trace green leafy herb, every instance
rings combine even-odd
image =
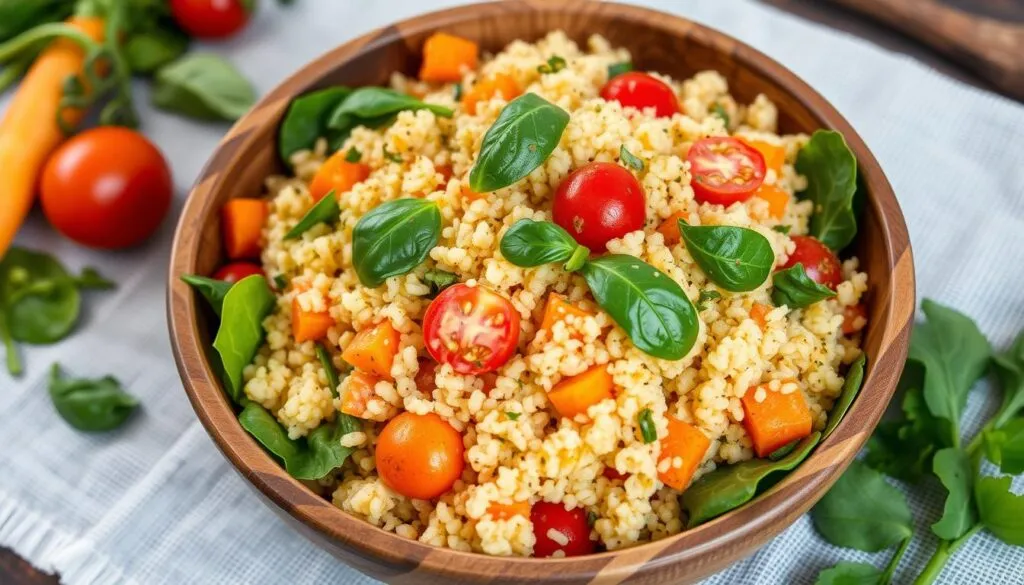
[[[717,300],[723,298],[720,292],[713,290],[708,289],[700,291],[696,307],[698,311],[702,311],[706,310],[708,302]]]
[[[866,563],[841,562],[836,565],[819,573],[814,585],[881,585],[882,572],[874,566]]]
[[[726,128],[728,128],[730,124],[730,117],[721,104],[715,102],[711,109],[712,114],[721,119]]]
[[[408,273],[425,260],[438,241],[441,229],[441,213],[436,203],[425,199],[407,198],[383,203],[372,209],[361,218],[354,228],[352,250],[354,268],[363,285],[369,287],[379,287],[387,278]]]
[[[537,67],[537,71],[542,74],[555,73],[564,69],[567,65],[566,60],[559,56],[555,55],[547,59],[546,63]]]
[[[998,466],[1003,473],[1015,475],[1024,473],[1024,418],[1017,418],[1011,420],[995,430],[984,431],[985,448],[988,459]]]
[[[340,141],[343,137],[327,127],[331,114],[353,90],[346,87],[333,87],[302,95],[291,102],[278,132],[278,150],[282,161],[289,162],[293,154],[301,150],[312,150],[318,138],[326,136],[332,144]]]
[[[284,240],[298,239],[307,231],[313,227],[322,223],[330,225],[339,220],[340,208],[334,190],[331,190],[314,205],[309,210],[291,230],[285,234]]]
[[[71,15],[75,4],[64,0],[35,0],[31,1],[17,0],[0,0],[0,42],[5,42],[41,24],[61,21]]]
[[[333,363],[330,355],[325,347],[318,341],[315,345],[315,352],[328,380],[329,387],[333,397],[338,398],[338,388],[340,383],[339,374]]]
[[[780,447],[768,455],[768,459],[772,461],[778,461],[790,454],[796,447],[799,443],[798,439]]]
[[[591,510],[587,510],[587,523],[589,527],[593,527],[596,522],[598,518],[597,514]]]
[[[360,150],[353,146],[354,147],[350,147],[346,153],[345,158],[346,162],[354,163],[358,163],[362,158],[362,154]]]
[[[551,222],[520,219],[507,230],[500,243],[501,254],[511,263],[521,267],[532,267],[550,263],[567,263],[575,256],[582,255],[584,261],[589,253],[585,247],[578,245],[569,233],[559,226]],[[577,252],[580,248],[585,252]]]
[[[869,466],[893,477],[915,483],[931,472],[933,455],[948,439],[944,427],[928,410],[923,397],[924,368],[914,362],[908,362],[899,383],[899,388],[904,394],[902,405],[904,416],[903,420],[885,421],[880,424],[868,442],[868,451],[865,461]]]
[[[181,275],[181,280],[189,285],[204,297],[216,315],[220,317],[225,296],[230,289],[232,285],[228,282],[197,275]]]
[[[453,273],[438,269],[432,269],[427,271],[424,275],[423,281],[430,286],[430,292],[427,298],[434,298],[443,290],[459,282],[458,275]]]
[[[138,74],[150,74],[179,58],[187,51],[189,44],[189,37],[177,31],[162,28],[141,32],[130,36],[124,45],[124,56],[132,72]]]
[[[159,69],[155,74],[152,101],[156,107],[194,118],[206,120],[236,120],[252,107],[256,99],[256,93],[253,87],[229,62],[214,54],[191,53]]]
[[[455,83],[453,87],[453,100],[457,102],[461,101],[463,94],[463,87],[461,83]]]
[[[812,280],[807,274],[801,262],[789,268],[777,271],[773,276],[773,285],[772,298],[776,306],[786,306],[792,309],[800,309],[825,299],[833,297],[836,293],[827,287]]]
[[[739,507],[751,500],[758,492],[758,488],[771,476],[780,472],[792,470],[806,458],[819,441],[821,434],[816,432],[800,441],[790,453],[777,461],[762,459],[754,459],[731,465],[720,467],[698,479],[681,495],[680,502],[688,517],[687,527],[691,528]]]
[[[274,286],[276,290],[280,292],[285,290],[287,288],[288,282],[284,274],[278,274],[273,277]]]
[[[621,74],[633,71],[633,64],[629,61],[625,61],[623,62],[615,63],[608,66],[607,72],[609,80]]]
[[[975,498],[982,525],[995,536],[1007,544],[1019,546],[1024,546],[1024,496],[1011,493],[1011,478],[1007,476],[1000,477],[980,477],[977,481],[975,489]]]
[[[527,176],[547,159],[558,144],[570,117],[568,113],[533,93],[526,93],[506,105],[495,122],[484,136],[479,156],[469,175],[471,189],[478,193],[487,193],[513,184]]]
[[[372,127],[379,125],[382,120],[390,118],[402,111],[426,109],[441,117],[450,118],[454,112],[450,108],[435,104],[429,104],[408,95],[390,89],[379,87],[363,87],[355,90],[339,105],[333,111],[328,121],[328,127],[340,131],[349,130],[360,124]]]
[[[1024,331],[1020,332],[1010,348],[1006,351],[994,356],[993,360],[994,370],[1002,388],[1003,398],[999,409],[993,419],[991,424],[995,428],[999,428],[1024,409]]]
[[[402,163],[404,159],[400,154],[391,152],[388,150],[386,145],[382,145],[382,157],[391,162],[398,163]]]
[[[853,201],[857,186],[857,161],[840,133],[829,130],[817,130],[799,153],[795,165],[796,170],[807,178],[808,186],[800,195],[814,203],[814,212],[810,221],[810,233],[831,249],[837,251],[842,250],[852,241],[857,231],[856,218],[853,208]]]
[[[627,150],[624,144],[620,146],[620,159],[629,167],[637,171],[643,171],[645,167],[643,160],[637,157]]]
[[[49,383],[49,395],[59,415],[73,427],[80,430],[94,432],[107,431],[120,427],[136,409],[139,403],[135,398],[123,391],[119,382],[114,378],[109,376],[99,379],[70,379],[62,377],[59,364],[52,365]]]
[[[978,521],[972,498],[974,475],[971,461],[967,453],[960,449],[951,447],[938,451],[935,455],[933,461],[934,472],[948,492],[942,516],[932,527],[933,532],[942,539],[955,540],[967,532]]]
[[[695,344],[699,326],[696,310],[677,282],[657,269],[633,256],[618,254],[611,254],[589,261],[582,266],[581,271],[596,301],[629,336],[635,346],[648,354],[662,359],[677,360],[685,356]]]
[[[213,345],[220,357],[229,394],[235,402],[240,402],[242,397],[242,370],[251,363],[264,338],[265,333],[262,322],[275,306],[275,298],[264,277],[259,275],[251,275],[235,283],[229,290],[223,300],[220,324]]]
[[[510,420],[514,421],[518,420],[521,415],[521,413],[513,412],[506,412],[505,414]]]
[[[791,232],[792,226],[788,225],[778,225],[771,228],[775,231],[787,235]]]
[[[682,238],[695,261],[708,276],[710,280],[723,289],[733,292],[746,292],[756,289],[766,281],[774,264],[775,256],[770,244],[764,236],[752,229],[732,226],[692,226],[681,220],[677,220]]]
[[[910,510],[902,493],[887,482],[881,474],[859,461],[854,461],[832,488],[813,509],[811,515],[815,528],[824,539],[832,544],[868,552],[883,550],[912,536],[913,528]]]
[[[829,415],[829,419],[823,432],[823,440],[829,436],[839,424],[858,394],[863,382],[867,356],[862,353],[851,365],[847,373],[841,393],[833,405]]]
[[[653,418],[653,414],[650,408],[644,408],[638,415],[637,420],[644,443],[649,444],[657,441],[657,430]]]

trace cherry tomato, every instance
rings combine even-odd
[[[250,275],[264,275],[263,270],[259,265],[249,262],[234,262],[222,266],[213,276],[214,279],[224,281],[230,283],[234,283]]]
[[[423,330],[427,352],[437,361],[450,364],[457,373],[476,375],[495,370],[507,362],[515,352],[520,332],[520,315],[506,298],[482,286],[471,286],[460,283],[445,289],[429,305],[423,319]]]
[[[245,26],[250,17],[250,12],[246,9],[244,1],[239,0],[170,0],[171,11],[174,18],[181,28],[194,37],[212,39],[229,37]]]
[[[627,478],[628,474],[621,473],[613,467],[604,467],[604,469],[601,474],[608,479],[613,480],[623,480]]]
[[[787,261],[780,269],[790,268],[798,263],[802,264],[806,273],[814,281],[835,290],[842,281],[841,265],[837,256],[826,246],[814,237],[796,235],[791,237],[796,246],[794,251],[789,257]]]
[[[46,217],[55,228],[69,238],[89,247],[108,249],[120,249],[140,243],[156,230],[168,212],[172,198],[172,177],[166,161],[158,149],[142,135],[129,129],[116,127],[100,127],[80,133],[66,142],[54,152],[44,167],[40,187],[40,200]]]
[[[644,227],[646,210],[644,190],[637,180],[628,170],[614,163],[595,162],[587,164],[573,172],[560,183],[556,192],[553,205],[553,221],[566,230],[582,245],[595,252],[604,251],[608,241]]]
[[[608,81],[601,91],[601,97],[609,101],[618,101],[623,107],[634,107],[639,109],[654,108],[656,117],[670,117],[674,114],[682,112],[674,90],[663,82],[648,74],[640,72],[628,72],[617,76]]]
[[[764,156],[757,150],[735,138],[718,136],[701,139],[693,143],[687,155],[692,177],[691,183],[697,202],[727,205],[747,200],[763,183],[766,171]]]
[[[407,497],[426,500],[435,498],[447,492],[461,475],[464,467],[464,447],[461,434],[434,412],[426,415],[403,412],[388,422],[379,436],[375,453],[376,467],[381,478],[390,488]]]
[[[843,312],[844,318],[842,325],[842,330],[843,334],[848,336],[853,335],[862,330],[867,325],[867,309],[863,303],[845,307]]]
[[[533,557],[550,557],[557,551],[563,551],[566,557],[585,555],[595,552],[595,543],[590,538],[590,529],[585,508],[573,508],[568,510],[561,504],[541,501],[533,505],[530,515],[536,540]],[[548,533],[553,530],[562,536],[552,540]]]

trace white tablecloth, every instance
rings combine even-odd
[[[0,542],[47,571],[57,571],[72,585],[117,583],[174,584],[373,583],[296,534],[264,506],[223,459],[193,414],[186,399],[170,353],[164,315],[165,272],[173,225],[169,220],[154,241],[139,250],[116,254],[87,251],[56,235],[40,217],[32,217],[17,243],[54,253],[70,266],[95,265],[121,285],[114,293],[88,294],[85,317],[77,333],[58,345],[25,350],[27,373],[15,381],[0,373]],[[865,138],[889,176],[905,212],[915,252],[920,293],[970,313],[999,348],[1024,326],[1024,173],[1019,151],[1024,144],[1024,106],[956,82],[907,58],[748,0],[646,2],[656,8],[688,16],[744,40],[790,67],[835,104]],[[299,0],[290,9],[261,1],[259,16],[241,36],[210,48],[231,58],[264,92],[307,61],[341,42],[400,18],[459,3],[451,0]],[[114,373],[143,402],[143,412],[118,432],[96,436],[77,433],[56,416],[45,391],[48,366],[55,360],[82,377]],[[753,556],[708,581],[719,584],[811,583],[818,570],[841,559],[887,561],[888,553],[869,555],[833,548],[816,536],[806,516]],[[175,210],[226,126],[200,124],[158,113],[143,105],[144,128],[173,163],[177,197]],[[980,534],[958,552],[940,580],[949,584],[1021,583],[1024,552]],[[928,527],[940,510],[943,489],[934,483],[917,490],[911,499],[920,537],[905,559],[896,582],[908,582],[936,545]],[[969,423],[995,406],[987,386],[974,393],[967,416]]]

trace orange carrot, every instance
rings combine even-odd
[[[765,160],[766,168],[774,170],[777,174],[781,173],[782,167],[785,161],[785,147],[759,140],[751,140],[743,139],[744,142],[761,153]]]
[[[767,201],[769,208],[769,214],[772,218],[781,219],[785,214],[786,208],[790,200],[790,196],[787,192],[775,185],[762,184],[752,195]]]
[[[567,316],[571,315],[580,318],[592,316],[592,313],[580,308],[569,302],[561,295],[551,292],[548,297],[539,329],[547,330],[550,332],[556,322],[564,320]]]
[[[750,310],[750,316],[763,331],[767,326],[767,314],[771,311],[772,307],[760,303],[754,302]]]
[[[365,417],[367,404],[375,394],[375,385],[381,380],[372,374],[355,370],[348,375],[343,384],[343,392],[341,396],[341,412],[360,418]]]
[[[710,440],[697,428],[692,425],[668,415],[668,434],[660,440],[661,452],[659,463],[659,479],[665,484],[677,490],[682,491],[688,487],[696,470],[701,463],[710,445]]]
[[[300,343],[311,340],[318,340],[324,338],[330,328],[335,323],[329,312],[316,312],[306,311],[301,308],[297,298],[293,298],[292,305],[292,326],[293,336],[296,342]]]
[[[476,107],[479,102],[491,100],[500,94],[508,102],[520,95],[522,91],[517,81],[511,76],[504,74],[496,74],[496,75],[477,81],[470,90],[466,92],[462,99],[462,103],[466,111],[470,114],[476,114]]]
[[[338,151],[325,161],[315,175],[310,184],[309,191],[315,203],[333,190],[337,195],[347,192],[354,186],[368,177],[371,169],[367,164],[348,162],[345,158],[347,153],[343,151]]]
[[[867,325],[867,312],[866,307],[862,304],[844,307],[844,319],[842,325],[842,332],[846,335],[852,335],[862,330]]]
[[[394,358],[398,350],[400,335],[387,319],[370,328],[359,332],[343,351],[342,358],[348,363],[360,370],[371,373],[388,380],[393,380],[391,369]]]
[[[266,201],[259,199],[242,198],[229,200],[221,209],[222,232],[225,249],[229,258],[236,259],[259,258],[261,251],[260,241],[263,226],[269,211]]]
[[[743,423],[753,442],[758,457],[764,457],[793,441],[801,439],[809,435],[812,430],[812,417],[804,396],[799,390],[787,394],[770,390],[766,384],[749,388],[741,400],[745,414]],[[762,389],[764,394],[763,400],[758,401],[757,396]]]
[[[3,177],[0,183],[1,202],[0,207],[0,258],[4,255],[31,207],[35,197],[38,178],[42,168],[50,154],[66,138],[57,122],[57,115],[63,94],[63,85],[68,77],[82,73],[84,58],[82,48],[72,40],[60,39],[53,42],[41,52],[26,74],[0,122],[0,167]],[[101,18],[72,17],[67,23],[97,42],[103,41],[105,23]],[[85,113],[77,110],[65,110],[62,115],[68,125],[76,126]]]
[[[554,386],[548,393],[548,398],[562,417],[572,418],[579,414],[585,414],[589,407],[604,400],[613,398],[613,379],[605,365],[599,365],[591,368],[583,373],[564,379]]]
[[[488,506],[487,513],[495,520],[508,520],[518,516],[530,517],[531,507],[529,502],[523,501],[510,504],[493,503]]]
[[[659,225],[657,231],[663,235],[666,246],[673,246],[679,243],[682,237],[678,224],[678,220],[687,218],[687,214],[680,212],[676,212]]]
[[[461,193],[462,197],[471,202],[481,199],[484,199],[488,197],[488,193],[478,193],[472,190],[466,183],[461,186]]]
[[[478,61],[478,45],[473,41],[445,33],[438,32],[431,35],[426,41],[423,48],[423,60],[419,75],[420,81],[433,82],[459,82],[466,71],[476,69]]]

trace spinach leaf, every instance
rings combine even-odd
[[[179,58],[187,51],[189,44],[189,38],[180,32],[164,28],[160,28],[132,34],[124,44],[124,56],[131,71],[137,74],[150,74]]]
[[[854,239],[857,229],[856,218],[853,208],[853,201],[857,186],[857,162],[841,134],[830,130],[817,130],[799,153],[795,165],[796,170],[807,178],[808,184],[800,196],[813,202],[814,212],[810,221],[810,233],[834,251],[842,250]]]
[[[620,150],[620,159],[625,163],[627,167],[631,168],[637,171],[643,171],[645,167],[643,160],[636,156],[626,149],[625,145],[621,145]]]
[[[882,572],[873,565],[867,563],[849,562],[844,561],[830,568],[820,572],[814,585],[881,585]]]
[[[96,432],[112,430],[121,426],[136,409],[139,403],[135,398],[123,391],[119,382],[114,378],[109,376],[99,379],[70,379],[62,377],[59,364],[54,363],[51,369],[48,392],[59,415],[74,428],[84,431]]]
[[[748,502],[757,494],[759,485],[767,478],[777,472],[790,471],[803,461],[818,443],[821,435],[816,432],[800,441],[790,453],[777,461],[762,459],[754,459],[731,465],[720,467],[698,479],[680,497],[681,505],[688,515],[687,527],[691,528],[739,507]]]
[[[155,76],[151,102],[158,108],[203,120],[221,119],[231,121],[238,119],[255,104],[256,93],[252,85],[229,62],[214,54],[191,53],[159,69]]]
[[[231,283],[224,281],[197,275],[181,275],[181,280],[189,285],[204,297],[216,315],[220,318],[225,297],[231,287]]]
[[[772,301],[778,306],[786,306],[792,309],[800,309],[836,295],[836,293],[827,287],[816,282],[809,277],[801,263],[798,263],[792,267],[774,272],[773,281]]]
[[[537,71],[542,74],[555,73],[566,68],[567,63],[565,59],[556,55],[552,55],[546,62],[546,63],[537,67]]]
[[[1010,348],[1004,352],[994,356],[993,360],[994,370],[1002,388],[1003,396],[1001,405],[992,421],[993,427],[999,428],[1024,409],[1024,331],[1020,332]]]
[[[988,459],[998,466],[1003,473],[1015,475],[1024,473],[1024,418],[1017,418],[1011,420],[995,430],[986,431],[984,437],[986,451]]]
[[[438,269],[432,269],[425,272],[423,281],[430,286],[431,291],[427,296],[432,299],[436,297],[441,292],[447,288],[459,282],[458,275]]]
[[[242,373],[244,368],[251,363],[263,340],[265,333],[262,323],[264,319],[272,310],[275,304],[275,298],[263,276],[251,275],[235,283],[229,290],[223,300],[220,324],[213,345],[220,356],[229,394],[236,403],[241,401],[243,394]]]
[[[501,254],[511,263],[521,267],[533,267],[555,262],[568,262],[581,247],[584,251],[583,259],[590,251],[579,245],[567,231],[552,222],[520,219],[507,230],[500,243]]]
[[[1024,495],[1017,495],[1011,492],[1011,479],[1008,475],[1000,477],[980,477],[977,481],[975,489],[975,497],[981,522],[986,529],[1005,543],[1018,546],[1024,546]]]
[[[338,86],[305,94],[291,102],[278,132],[278,151],[282,160],[288,163],[290,158],[296,151],[313,149],[318,138],[326,137],[331,145],[339,141],[339,137],[326,126],[333,110],[352,92],[351,88]]]
[[[354,228],[352,250],[354,268],[363,285],[369,287],[379,287],[387,278],[407,273],[426,260],[431,249],[437,244],[441,230],[441,213],[436,203],[425,199],[407,198],[382,203],[364,215]]]
[[[769,453],[768,459],[772,461],[778,461],[790,454],[796,447],[799,443],[799,440],[795,440]]]
[[[913,532],[911,514],[903,494],[887,482],[881,474],[859,461],[854,461],[847,470],[812,510],[811,515],[814,526],[822,537],[831,544],[868,552],[877,552],[912,537]]]
[[[650,444],[658,440],[656,426],[653,420],[653,414],[650,408],[645,408],[638,413],[637,422],[641,432],[642,438],[645,444]]]
[[[633,64],[629,61],[625,61],[623,62],[615,63],[608,66],[607,71],[608,78],[609,80],[621,74],[633,71]]]
[[[527,176],[547,159],[558,144],[570,118],[568,113],[533,93],[526,93],[506,105],[493,125],[486,133],[483,139],[479,156],[469,175],[471,189],[477,193],[487,193],[513,184]]]
[[[682,238],[695,261],[708,276],[710,280],[723,289],[733,292],[747,292],[755,289],[765,282],[771,272],[775,260],[775,256],[770,244],[764,236],[752,229],[732,226],[692,226],[681,220],[677,220]]]
[[[339,374],[332,361],[329,353],[322,343],[317,342],[315,345],[315,352],[319,360],[327,378],[331,393],[333,397],[337,398],[339,394],[338,389],[340,382]]]
[[[381,120],[391,117],[401,111],[427,109],[441,117],[450,118],[454,111],[444,106],[426,103],[411,96],[390,89],[379,87],[363,87],[357,89],[333,110],[327,124],[330,129],[341,130],[351,129],[364,121],[371,121],[365,125],[372,127],[379,124]]]
[[[829,436],[839,424],[858,394],[863,382],[866,363],[866,355],[862,353],[851,365],[847,373],[841,393],[833,405],[825,428],[823,432],[823,440]]]
[[[716,300],[723,298],[720,292],[708,289],[700,291],[696,307],[698,311],[704,311],[707,307],[707,303]]]
[[[915,483],[931,472],[933,455],[947,440],[944,425],[929,412],[923,396],[924,368],[915,362],[908,361],[899,382],[899,391],[903,393],[902,409],[904,414],[903,420],[883,421],[869,440],[865,463],[889,476]]]
[[[286,233],[283,239],[286,240],[298,239],[307,231],[313,227],[321,223],[332,224],[339,219],[340,209],[334,190],[331,190],[315,204],[308,211],[293,228]]]
[[[973,466],[967,453],[961,449],[952,447],[938,451],[933,458],[933,468],[934,472],[948,492],[940,520],[932,524],[932,531],[943,540],[956,540],[977,523],[977,516],[972,499],[974,476]]]
[[[581,271],[596,301],[629,336],[635,346],[648,354],[662,359],[675,360],[683,358],[694,345],[699,329],[697,311],[677,282],[652,266],[631,255],[611,254],[584,263]]]

